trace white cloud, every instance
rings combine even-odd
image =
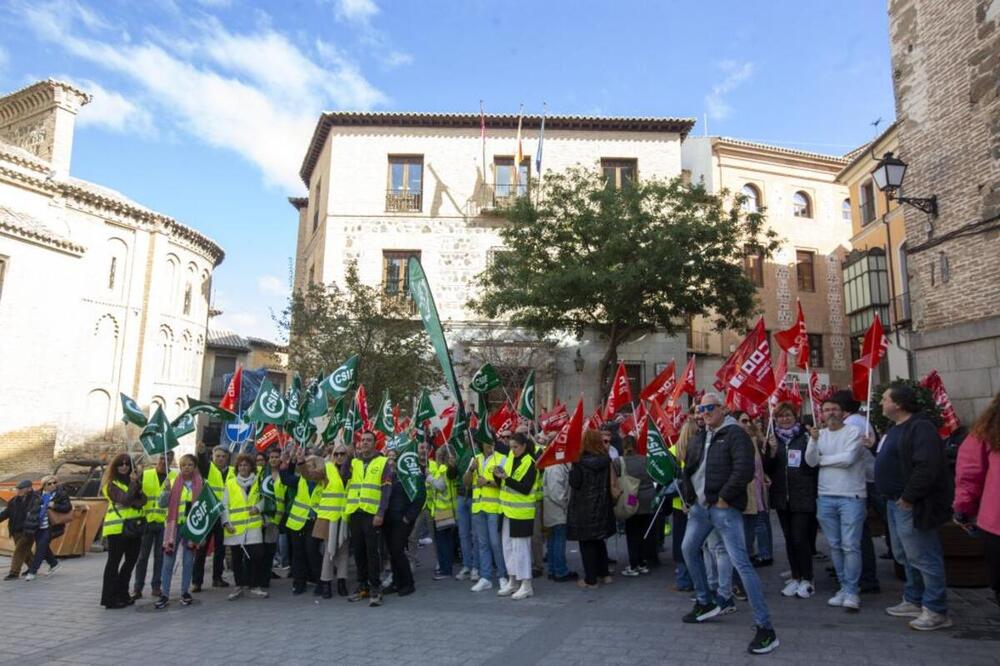
[[[714,119],[721,120],[729,116],[733,108],[728,104],[725,98],[727,95],[752,76],[754,68],[753,62],[738,62],[731,60],[725,60],[717,64],[724,74],[723,79],[712,87],[711,91],[705,98],[706,109],[709,116]]]
[[[257,283],[258,289],[262,294],[283,297],[287,297],[289,293],[289,288],[286,282],[274,275],[262,275],[257,278]]]
[[[413,60],[413,55],[403,52],[394,50],[389,52],[383,57],[381,59],[383,65],[388,68],[394,68],[407,65],[412,64]]]
[[[77,118],[77,123],[81,126],[93,126],[121,133],[131,133],[149,137],[156,133],[152,114],[118,93],[107,89],[94,81],[86,80],[72,80],[62,75],[60,78],[93,95],[92,101],[81,110]]]
[[[9,60],[7,52],[0,46],[0,73],[4,70]]]
[[[371,0],[336,0],[335,14],[338,20],[365,24],[375,15],[379,12],[378,6]]]
[[[44,4],[22,5],[20,14],[39,36],[74,55],[132,80],[145,98],[160,109],[157,115],[210,145],[234,151],[259,167],[267,182],[295,192],[303,189],[297,173],[320,111],[330,108],[368,109],[386,102],[387,98],[367,81],[355,65],[337,49],[317,50],[322,66],[282,34],[264,26],[253,33],[235,33],[211,18],[192,25],[188,35],[160,34],[144,42],[120,40],[120,32],[103,29],[107,23],[72,0],[57,0]],[[108,40],[87,33],[99,30]]]

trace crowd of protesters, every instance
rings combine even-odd
[[[433,545],[436,562],[431,580],[469,581],[471,593],[491,593],[515,601],[534,596],[537,576],[591,590],[613,583],[615,574],[640,578],[662,563],[665,535],[671,535],[675,591],[693,595],[694,607],[681,620],[695,624],[737,611],[736,600],[748,601],[756,630],[748,651],[764,655],[779,646],[760,575],[775,563],[771,526],[774,511],[786,544],[783,598],[805,600],[831,585],[818,579],[827,567],[835,584],[826,605],[858,613],[864,596],[879,593],[874,546],[868,526],[869,508],[886,518],[891,555],[906,573],[902,599],[884,610],[922,632],[951,627],[939,527],[951,520],[983,540],[994,593],[1000,605],[1000,395],[982,414],[959,449],[954,475],[936,425],[921,412],[914,389],[900,382],[882,394],[881,409],[892,426],[877,435],[848,391],[836,393],[819,406],[821,425],[801,418],[795,404],[776,404],[769,423],[726,408],[720,395],[705,394],[684,424],[672,450],[679,468],[675,482],[664,488],[654,483],[633,437],[613,424],[583,432],[581,454],[574,462],[537,469],[534,462],[553,438],[523,425],[482,446],[461,470],[452,447],[419,443],[418,462],[424,481],[415,493],[407,492],[397,471],[395,449],[377,450],[375,434],[365,431],[354,446],[342,443],[312,450],[295,447],[234,456],[220,447],[197,446],[197,455],[161,457],[143,470],[128,454],[118,454],[106,468],[100,491],[109,501],[103,529],[107,553],[100,604],[111,610],[125,608],[143,597],[148,576],[155,608],[168,607],[176,566],[181,566],[180,605],[189,605],[203,588],[210,554],[212,587],[231,588],[227,599],[268,598],[273,578],[290,577],[292,595],[306,594],[380,606],[388,594],[404,597],[415,592],[416,548]],[[8,579],[34,580],[43,561],[51,575],[59,566],[48,544],[60,535],[72,507],[57,478],[49,476],[38,491],[25,481],[0,516],[8,521],[15,548]],[[222,500],[222,513],[206,543],[192,544],[180,529],[205,484]],[[607,540],[624,532],[628,563],[611,558]],[[567,542],[577,542],[583,571],[572,571],[566,557]],[[815,545],[820,530],[829,546],[829,568]],[[355,572],[353,588],[349,582],[348,561],[352,554]]]

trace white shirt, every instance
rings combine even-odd
[[[867,432],[870,437],[874,438],[875,434],[874,430],[870,425],[865,417],[858,413],[854,413],[847,416],[844,421],[845,426],[851,426],[857,429],[859,433],[863,433]],[[867,483],[874,483],[875,461],[875,456],[869,452],[865,459],[865,477]]]
[[[864,456],[870,456],[862,443],[859,431],[852,426],[846,425],[835,431],[826,428],[819,431],[819,439],[815,440],[810,437],[805,454],[807,465],[819,467],[818,494],[822,496],[835,496],[861,498],[866,498],[865,465]]]

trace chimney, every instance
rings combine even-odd
[[[80,108],[92,100],[90,95],[64,82],[48,79],[9,94],[0,98],[0,140],[25,150],[50,164],[55,177],[65,177],[69,175],[75,119]]]

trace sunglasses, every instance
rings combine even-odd
[[[715,410],[719,406],[715,404],[708,404],[706,405],[699,405],[697,408],[697,413],[701,414],[704,413],[709,413]]]

